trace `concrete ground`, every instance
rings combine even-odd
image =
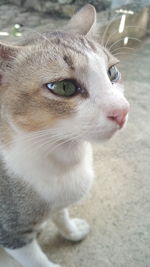
[[[128,123],[126,128],[107,143],[100,145],[95,145],[94,150],[95,168],[97,176],[91,194],[76,207],[71,210],[72,215],[84,218],[91,224],[91,232],[87,238],[82,242],[76,244],[66,241],[58,235],[56,228],[50,224],[40,236],[39,241],[43,249],[51,260],[65,267],[150,267],[150,163],[150,122],[149,118],[150,110],[150,77],[149,73],[150,65],[150,39],[146,39],[135,51],[136,55],[131,54],[122,59],[120,66],[125,81],[126,93],[131,105],[131,109]],[[1,248],[0,253],[0,267],[19,267]]]

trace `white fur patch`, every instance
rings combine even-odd
[[[42,198],[49,202],[50,207],[52,210],[59,209],[66,207],[79,200],[90,189],[94,175],[93,171],[92,162],[92,152],[91,147],[89,143],[85,143],[77,148],[72,147],[72,149],[66,149],[66,147],[57,149],[54,152],[46,158],[37,147],[33,147],[32,143],[23,141],[18,136],[16,141],[13,145],[9,153],[3,153],[8,171],[14,174],[24,180],[32,186],[39,194]],[[28,145],[33,149],[26,149]],[[74,149],[74,154],[71,150]],[[82,150],[82,153],[79,152]]]

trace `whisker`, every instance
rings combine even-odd
[[[112,23],[115,18],[118,17],[119,20],[118,14],[117,14],[114,16],[113,17],[110,21],[106,27],[102,36],[101,45],[104,46],[104,44],[105,38],[110,26],[111,26]]]
[[[23,142],[21,141],[25,142],[26,148],[29,144],[29,146],[38,145],[38,143],[42,143],[44,141],[42,140],[47,140],[52,143],[53,142],[57,141],[57,138],[59,141],[60,137],[62,140],[62,134],[56,134],[50,135],[50,133],[46,133],[40,136],[38,135],[34,136],[34,134],[25,136],[21,136],[20,141]],[[6,142],[8,143],[5,145],[10,145],[15,143],[16,142],[15,139],[10,142]],[[63,138],[65,135],[66,134],[63,134]],[[18,139],[17,137],[17,141],[18,143]]]
[[[108,48],[111,53],[111,48],[115,45],[125,39],[123,38],[120,39],[112,44],[109,48]],[[128,37],[129,39],[139,41],[137,42],[141,42],[141,40],[137,38],[132,37]]]
[[[75,137],[74,135],[74,138],[69,138],[69,139],[59,143],[60,144],[57,144],[53,147],[49,150],[51,151],[48,150],[43,152],[46,153],[46,156],[50,155],[49,154],[53,152],[58,148],[63,145],[70,142],[77,141],[78,140],[76,135]]]
[[[27,139],[29,140],[24,139],[24,141],[26,145],[25,149],[26,148],[29,148],[27,147],[29,144],[29,147],[32,147],[36,145],[37,147],[38,148],[39,148],[45,144],[45,142],[50,145],[59,141],[63,139],[62,138],[66,138],[65,137],[63,134],[63,137],[62,136],[61,134],[60,136],[56,136],[52,138],[51,138],[47,136],[48,137],[43,137],[41,140],[41,138],[37,140]]]
[[[130,53],[126,53],[120,52],[121,53],[117,52],[119,53],[113,54],[113,56],[122,55],[130,55]],[[136,55],[138,54],[132,53],[132,55]]]
[[[117,48],[111,51],[111,53],[112,55],[114,51],[117,51],[122,49],[135,50],[135,48],[127,47],[120,47],[118,48]]]
[[[105,47],[106,49],[109,42],[114,35],[118,33],[119,34],[118,30],[115,31],[109,36],[105,45]],[[125,26],[123,33],[126,33],[127,35],[127,33],[126,29],[131,28],[140,28],[137,26]],[[143,29],[144,29],[144,28],[143,27]]]
[[[24,150],[21,151],[26,151],[34,148],[32,147],[35,146],[36,146],[36,150],[35,150],[37,154],[37,149],[40,150],[40,154],[41,153],[41,149],[42,149],[46,146],[48,146],[48,148],[52,148],[52,147],[60,142],[64,141],[65,140],[63,139],[68,140],[68,138],[74,138],[75,134],[73,133],[63,133],[63,135],[61,134],[57,134],[53,136],[53,137],[49,135],[50,136],[43,136],[42,139],[40,138],[36,140],[32,139],[34,138],[30,139],[31,138],[25,139],[24,137],[24,142],[26,142],[25,145]]]
[[[51,135],[48,131],[48,133],[43,133],[42,135],[42,133],[38,135],[30,135],[21,137],[21,140],[23,141],[27,141],[30,140],[28,141],[37,140],[41,140],[39,139],[43,140],[42,139],[47,137],[51,138],[55,138],[59,136],[59,134],[55,134]]]
[[[38,147],[40,154],[39,152],[38,156],[36,151],[36,157],[39,156],[37,157],[41,157],[41,155],[43,155],[47,157],[50,153],[51,153],[57,148],[60,146],[69,142],[77,141],[78,140],[78,136],[75,135],[71,137],[69,135],[69,139],[67,136],[65,140],[57,140],[57,142],[54,142],[52,145],[51,143],[49,147],[48,144],[49,146],[49,142],[43,142],[40,147]]]
[[[32,140],[33,139],[40,138],[44,137],[49,136],[49,138],[58,137],[56,136],[63,135],[59,133],[60,129],[58,128],[54,128],[56,129],[46,129],[30,133],[27,133],[22,136],[21,135],[21,140],[28,139]]]
[[[118,33],[118,29],[117,31],[114,31],[108,38],[105,45],[104,46],[106,49],[107,47],[107,46],[112,37],[117,33]]]
[[[46,140],[46,142],[43,143],[39,146],[38,147],[39,149],[44,146],[46,145],[50,145],[53,144],[51,145],[58,143],[59,141],[63,141],[64,139],[68,139],[68,135],[65,136],[65,138],[63,134],[63,140],[61,135],[61,139],[59,138],[58,138],[54,140],[53,139],[51,143],[49,139]],[[69,135],[69,139],[71,137],[74,137],[74,135],[70,136]],[[45,140],[44,140],[44,141],[45,141]]]
[[[134,26],[130,25],[125,27],[126,28],[136,28],[140,30],[144,30],[146,33],[150,33],[150,30],[143,28],[145,27]]]

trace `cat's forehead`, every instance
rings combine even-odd
[[[63,32],[49,32],[45,33],[40,35],[41,36],[32,37],[31,39],[27,39],[24,44],[25,45],[30,46],[32,47],[31,51],[36,51],[40,54],[42,50],[42,53],[44,60],[55,59],[59,57],[59,59],[61,58],[67,63],[69,67],[73,69],[75,67],[74,63],[77,59],[81,59],[85,61],[87,60],[89,54],[94,56],[96,55],[104,58],[105,61],[107,65],[111,65],[116,64],[116,60],[109,52],[109,51],[98,43],[82,35],[74,34]]]
[[[88,39],[84,36],[82,35],[64,32],[54,31],[56,32],[46,32],[42,34],[34,35],[32,37],[26,38],[19,43],[24,46],[30,45],[43,46],[43,47],[55,45],[56,46],[62,46],[70,48],[75,51],[83,53],[83,52],[86,48],[87,50],[89,49],[96,50],[96,45],[95,47],[94,42]]]

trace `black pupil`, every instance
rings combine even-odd
[[[66,86],[64,82],[63,84],[63,89],[65,93],[66,91]]]

